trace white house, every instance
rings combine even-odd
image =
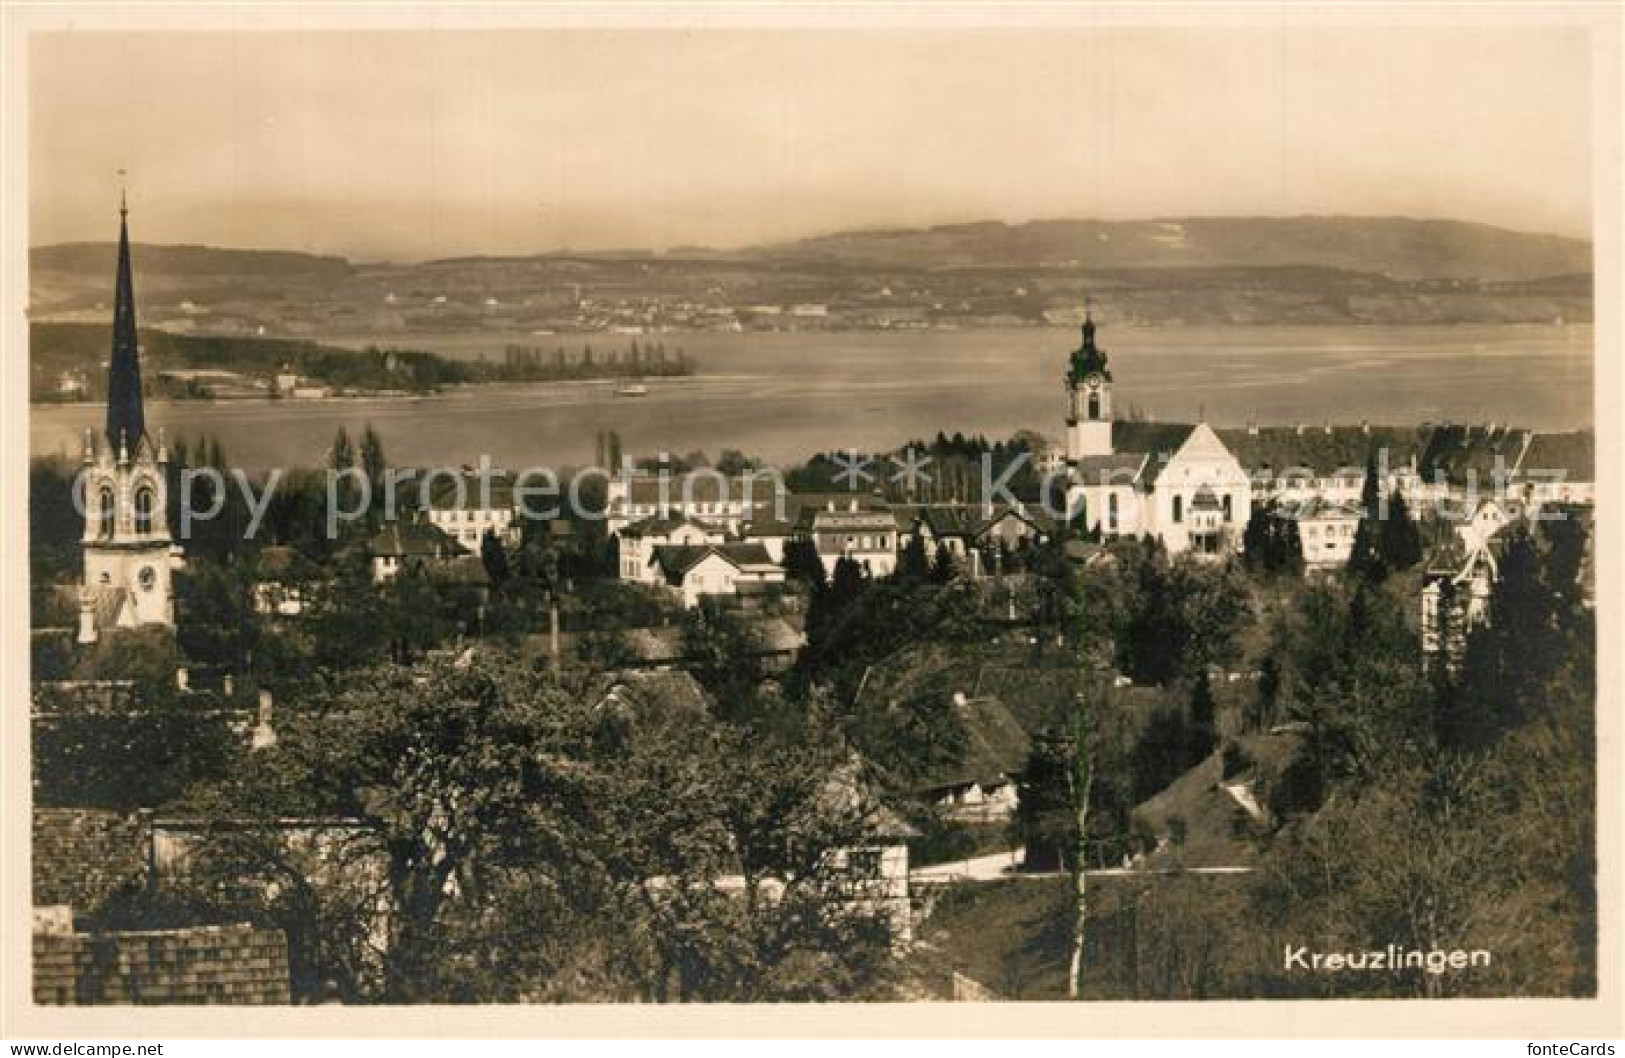
[[[873,497],[857,494],[838,494],[821,496],[799,495],[795,498],[801,508],[795,524],[795,535],[812,541],[827,575],[832,576],[836,565],[842,557],[852,558],[873,577],[889,576],[895,569],[900,535],[897,517],[887,505]]]
[[[1301,504],[1286,506],[1286,516],[1294,517],[1298,523],[1302,553],[1306,567],[1310,569],[1341,568],[1348,562],[1361,518],[1360,509],[1355,505],[1312,498]]]
[[[700,546],[726,543],[726,534],[720,527],[700,520],[679,515],[650,516],[623,527],[617,537],[619,552],[619,579],[651,584],[660,583],[660,572],[649,562],[655,548],[665,546]]]
[[[477,474],[466,474],[459,479],[440,475],[433,479],[428,502],[424,507],[425,520],[470,551],[477,552],[486,533],[494,534],[505,546],[515,546],[519,542],[520,528],[513,503],[511,482],[494,472],[488,481],[483,483]]]
[[[1489,499],[1480,502],[1471,515],[1462,523],[1455,527],[1465,549],[1470,553],[1487,545],[1514,517],[1511,504]]]
[[[736,595],[743,590],[759,590],[760,586],[784,584],[785,571],[773,561],[760,544],[737,544],[658,545],[653,548],[648,561],[660,581],[679,595],[685,607],[696,607],[704,597]]]
[[[700,470],[678,475],[639,471],[610,478],[607,485],[607,529],[617,536],[626,525],[650,517],[683,517],[699,519],[737,535],[744,521],[760,516],[781,516],[786,494],[780,476],[769,470],[729,476],[713,470]]]

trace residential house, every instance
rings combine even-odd
[[[696,607],[704,597],[735,595],[748,585],[759,586],[784,584],[785,572],[759,543],[657,545],[652,550],[647,563],[658,573],[659,580],[679,595],[685,607]]]
[[[727,534],[721,526],[679,514],[669,513],[664,515],[652,515],[623,526],[617,535],[620,579],[650,584],[661,583],[660,571],[650,562],[655,547],[718,545],[727,542]]]
[[[442,474],[431,478],[429,495],[423,507],[423,518],[470,551],[478,552],[487,533],[493,534],[506,546],[515,546],[519,543],[520,525],[514,506],[511,481],[494,473],[483,481],[478,474],[469,473],[453,478]]]
[[[700,470],[682,474],[637,471],[608,479],[606,529],[615,536],[629,524],[650,517],[688,517],[719,526],[729,534],[738,535],[743,522],[763,512],[781,516],[786,494],[777,472],[763,470],[730,476],[711,470]]]
[[[996,570],[1000,555],[1042,543],[1053,531],[1052,521],[1041,512],[1021,505],[995,504],[928,504],[897,510],[907,534],[920,534],[927,556],[933,556],[940,545],[974,577]]]
[[[469,550],[437,526],[427,522],[394,522],[385,523],[365,544],[375,584],[388,581],[404,570],[420,570],[425,563],[469,554]]]
[[[951,819],[962,822],[988,823],[1005,822],[1012,818],[1018,802],[1017,778],[1026,765],[1031,741],[1019,720],[995,697],[968,698],[962,691],[954,693],[954,716],[964,731],[964,750],[957,762],[931,769],[919,786],[919,792]]]
[[[793,498],[798,508],[794,531],[796,537],[811,540],[828,576],[833,574],[837,562],[844,557],[853,559],[873,577],[889,576],[895,569],[900,535],[897,517],[883,501],[876,497],[853,493],[826,495],[798,494]]]
[[[1552,503],[1591,505],[1595,503],[1595,436],[1590,430],[1567,433],[1533,433],[1519,457],[1512,476],[1512,482],[1521,499],[1537,508]]]
[[[1306,569],[1323,570],[1343,567],[1349,561],[1362,513],[1357,505],[1330,501],[1316,496],[1299,502],[1278,504],[1278,516],[1297,520],[1302,551]]]
[[[1424,667],[1431,668],[1442,664],[1447,672],[1455,672],[1462,662],[1469,632],[1488,618],[1490,598],[1498,573],[1495,542],[1488,539],[1478,543],[1476,537],[1464,534],[1457,540],[1442,546],[1430,555],[1425,568],[1420,595],[1420,631]]]

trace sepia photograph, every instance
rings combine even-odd
[[[1472,1000],[1569,1000],[1569,1021],[1511,1006],[1498,1034],[1533,1039],[1619,1021],[1618,783],[1617,612],[1619,7],[1254,11],[1179,21],[1165,9],[714,9],[323,10],[217,9],[8,13],[5,371],[10,527],[6,609],[6,1004],[30,1038],[141,1037],[138,1008],[274,1008],[374,1037],[417,1008],[537,1017],[614,1009],[622,1036],[669,1007],[822,1006],[824,1035],[867,1010],[930,1034],[934,1010],[1036,1011],[1058,1036],[1105,1031],[1086,1011],[1118,1009],[1156,1035],[1161,1011],[1291,1010],[1318,1035],[1386,999],[1394,1027],[1437,1012],[1473,1036]],[[209,1023],[221,1037],[296,1025],[246,1014]]]

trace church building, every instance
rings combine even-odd
[[[1073,352],[1065,379],[1068,400],[1066,453],[1072,484],[1068,494],[1072,511],[1081,510],[1084,527],[1105,537],[1150,535],[1160,540],[1171,554],[1191,552],[1216,557],[1238,552],[1251,509],[1250,477],[1208,424],[1184,425],[1119,420],[1113,410],[1113,379],[1105,350],[1098,345],[1092,314],[1086,314],[1080,347]]]
[[[126,207],[122,202],[105,430],[100,436],[86,429],[81,477],[85,518],[82,546],[84,573],[80,596],[78,642],[93,643],[107,630],[151,625],[174,626],[174,604],[171,574],[172,541],[167,521],[167,454],[161,434],[155,440],[145,425]]]

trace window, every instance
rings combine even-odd
[[[1223,521],[1227,523],[1231,522],[1233,518],[1232,498],[1230,494],[1225,494],[1222,499]]]
[[[1100,398],[1098,393],[1090,393],[1088,401],[1088,418],[1091,420],[1098,420],[1101,416],[1101,411]]]
[[[103,538],[110,538],[114,532],[115,512],[116,508],[113,490],[109,487],[105,486],[100,490],[97,505],[97,514],[99,522],[99,535]]]
[[[1181,496],[1176,495],[1173,497],[1172,514],[1173,522],[1177,524],[1183,522],[1183,505]]]
[[[881,850],[868,848],[851,850],[848,857],[848,863],[852,876],[861,879],[876,879],[880,877],[883,863]]]
[[[1118,529],[1119,523],[1118,512],[1119,514],[1119,502],[1117,493],[1114,492],[1109,494],[1108,501],[1108,530],[1115,533]]]

